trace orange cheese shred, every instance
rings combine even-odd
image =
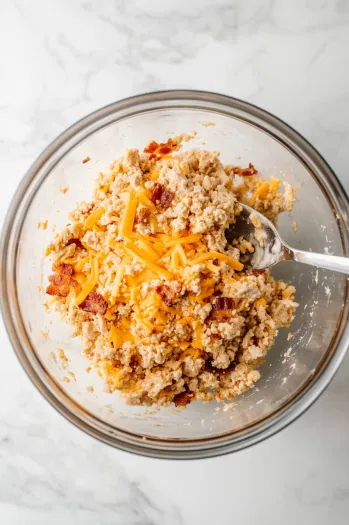
[[[105,212],[106,211],[104,207],[102,206],[98,206],[97,208],[92,211],[90,215],[86,219],[84,224],[87,229],[91,229]]]
[[[91,263],[91,273],[89,277],[86,281],[78,295],[76,296],[74,301],[76,305],[80,305],[92,291],[96,285],[98,281],[99,270],[98,267],[98,258],[92,256],[90,257]]]
[[[134,222],[136,214],[138,202],[136,198],[134,198],[132,192],[130,192],[128,198],[125,209],[121,224],[120,231],[121,235],[125,238],[131,237],[133,229]]]
[[[243,268],[243,264],[240,263],[240,262],[233,258],[227,255],[215,251],[211,251],[201,255],[194,259],[189,262],[189,265],[193,265],[201,263],[211,259],[215,259],[215,258],[223,262],[225,262],[232,268],[240,272]]]

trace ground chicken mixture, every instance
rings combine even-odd
[[[107,172],[99,174],[92,202],[81,202],[70,216],[70,222],[46,250],[54,264],[47,291],[52,297],[52,305],[74,329],[73,335],[82,337],[83,353],[103,379],[109,392],[119,390],[128,403],[139,405],[168,405],[185,406],[192,401],[229,400],[253,386],[260,376],[257,367],[262,363],[280,328],[289,326],[295,312],[294,287],[281,281],[275,282],[267,270],[254,271],[243,265],[244,257],[253,250],[252,244],[240,237],[231,244],[227,243],[225,232],[242,210],[238,201],[246,203],[275,221],[279,213],[292,208],[293,190],[286,184],[284,193],[278,192],[280,183],[276,178],[268,182],[258,177],[258,172],[252,164],[245,168],[221,164],[218,152],[199,150],[180,152],[181,138],[168,139],[167,144],[149,143],[142,153],[135,149],[126,151],[123,157],[115,160]]]

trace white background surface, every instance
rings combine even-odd
[[[45,146],[66,127],[92,110],[126,96],[152,90],[180,87],[212,90],[248,100],[274,113],[292,125],[315,145],[333,167],[348,191],[349,187],[349,2],[345,0],[252,0],[246,1],[216,0],[137,0],[0,0],[0,204],[1,222],[17,185],[29,165]],[[55,412],[33,387],[15,358],[2,325],[0,333],[0,524],[155,525],[238,524],[242,525],[347,524],[349,512],[349,355],[326,393],[302,418],[278,435],[250,449],[222,458],[192,462],[169,462],[132,456],[107,447],[80,432]]]

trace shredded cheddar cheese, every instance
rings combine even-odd
[[[74,274],[74,280],[75,280],[81,284],[83,284],[84,283],[86,279],[86,275],[84,273],[80,272]]]
[[[267,303],[265,298],[264,297],[260,297],[262,298],[257,299],[255,303],[256,308],[257,308],[261,307],[266,306]]]
[[[136,198],[134,198],[131,191],[128,196],[128,201],[127,199],[126,207],[122,221],[121,225],[120,230],[121,235],[125,238],[129,238],[132,234],[134,222],[136,214],[138,202]]]
[[[203,349],[203,345],[202,340],[203,330],[199,322],[197,320],[195,323],[196,338],[192,343],[192,347],[196,349]]]
[[[227,275],[223,274],[222,277],[223,281],[224,281],[229,284],[235,285],[237,282],[236,278],[233,278]]]
[[[76,305],[81,304],[91,292],[92,292],[98,281],[99,270],[98,265],[98,258],[92,256],[90,257],[91,269],[91,273],[88,279],[87,279],[78,295],[76,296],[74,301]]]
[[[159,254],[154,247],[152,247],[150,243],[143,239],[138,239],[138,244],[140,247],[148,256],[151,260],[158,260],[159,258]]]
[[[276,192],[279,188],[280,184],[280,180],[277,179],[273,177],[271,177],[271,181],[270,188],[272,192]]]
[[[85,221],[85,225],[86,229],[92,229],[92,228],[105,212],[106,211],[104,207],[100,206],[95,209],[90,214]]]
[[[167,234],[158,233],[157,235],[156,233],[156,238],[159,239],[164,242],[169,242],[171,240],[171,236],[170,236]]]
[[[191,344],[190,342],[179,342],[178,344],[179,348],[184,349],[182,350],[186,350]]]
[[[229,266],[235,270],[240,271],[243,269],[243,264],[240,263],[240,262],[233,258],[229,256],[215,251],[211,251],[201,255],[193,260],[189,261],[189,265],[193,266],[194,265],[211,259],[215,259],[215,258],[221,261],[226,262]]]
[[[160,275],[158,276],[164,277],[167,279],[172,279],[173,275],[172,273],[159,266],[149,259],[148,255],[144,251],[140,250],[137,246],[132,243],[126,243],[124,249],[126,252],[142,263],[150,269]]]
[[[74,271],[77,273],[81,272],[86,263],[89,262],[89,258],[87,257],[85,258],[83,258],[73,264],[74,267]]]
[[[178,244],[176,247],[176,248],[181,265],[185,266],[187,263],[187,257],[183,248],[181,244]]]
[[[179,269],[179,261],[178,254],[176,250],[173,250],[171,256],[171,260],[170,267],[173,272],[174,272]]]
[[[126,262],[122,261],[119,266],[116,273],[111,294],[111,298],[114,299],[118,296],[120,287],[124,273],[125,267],[125,263]]]
[[[147,207],[148,208],[153,211],[156,209],[153,203],[149,198],[145,189],[141,187],[139,191],[137,191],[137,197],[140,203]]]
[[[141,324],[151,333],[155,328],[154,324],[153,324],[146,319],[139,313],[136,315],[135,316],[136,320]]]
[[[157,227],[157,221],[155,217],[150,217],[149,221],[154,231],[156,231]]]
[[[110,330],[110,340],[112,341],[114,348],[115,349],[119,349],[123,342],[121,332],[113,325],[111,325]]]
[[[255,203],[257,199],[262,199],[266,197],[270,190],[270,186],[268,182],[263,182],[255,191],[252,196],[249,200],[249,205],[251,205],[251,206]]]
[[[169,257],[171,257],[173,251],[175,250],[176,246],[174,246],[172,247],[164,253],[160,259],[159,258],[159,262],[161,262]]]
[[[220,271],[220,270],[219,266],[217,266],[209,262],[206,262],[205,264],[207,269],[214,273],[219,273]]]
[[[163,239],[165,240],[164,244],[167,248],[168,247],[180,244],[191,244],[199,241],[202,235],[198,234],[191,234],[191,235],[184,237],[179,238],[177,239],[169,240]]]

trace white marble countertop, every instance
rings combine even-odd
[[[123,97],[146,91],[179,87],[212,90],[248,100],[276,114],[292,125],[314,144],[330,163],[348,191],[349,137],[349,3],[344,0],[249,0],[143,1],[137,0],[2,0],[0,23],[0,218],[1,222],[17,185],[31,162],[56,135],[77,119],[97,108]],[[222,458],[190,462],[169,462],[133,456],[111,448],[82,433],[56,413],[34,388],[17,361],[2,326],[0,330],[0,525],[59,525],[63,523],[80,525],[189,525],[217,523],[224,525],[238,523],[244,525],[347,524],[349,511],[349,354],[327,392],[304,416],[281,433],[250,449]]]

